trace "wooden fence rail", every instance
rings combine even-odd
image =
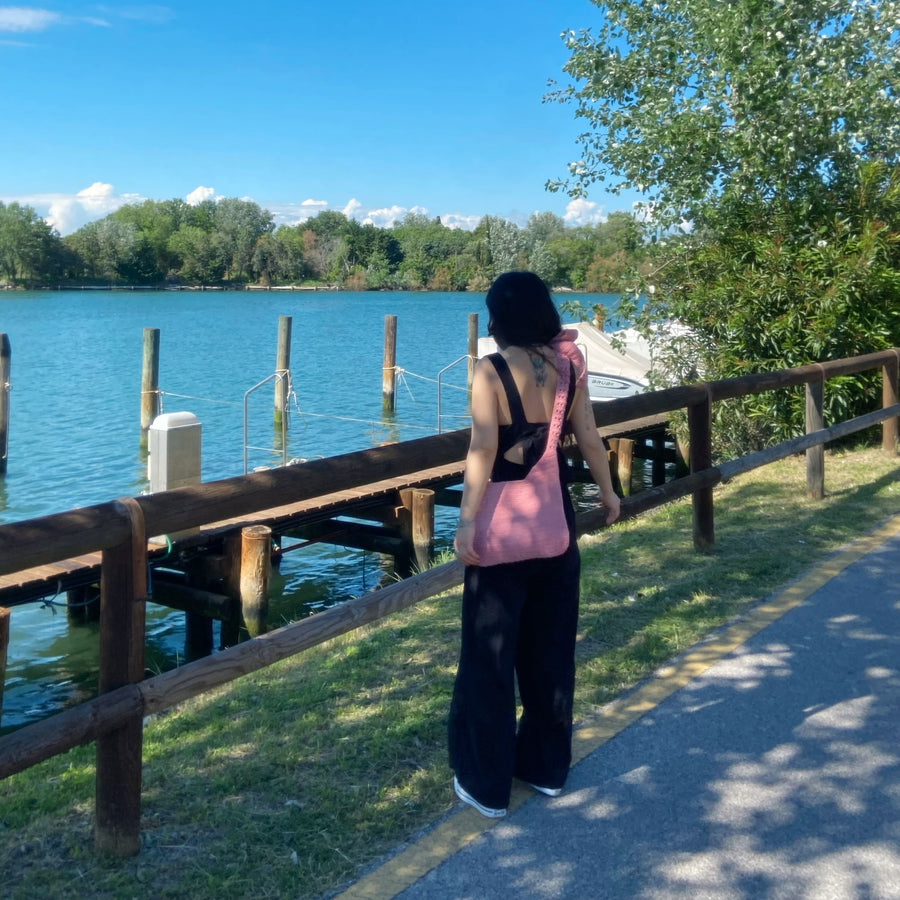
[[[9,573],[98,550],[102,551],[99,697],[0,738],[0,778],[16,773],[75,746],[97,742],[95,848],[123,856],[137,854],[140,844],[141,748],[143,718],[455,586],[462,582],[463,567],[456,560],[163,674],[144,680],[144,609],[146,597],[147,535],[174,532],[236,516],[245,516],[282,504],[461,459],[467,449],[468,431],[460,431],[284,468],[100,505],[0,527],[0,573]],[[593,407],[598,427],[684,408],[688,410],[691,474],[624,499],[622,516],[629,517],[688,494],[693,496],[695,546],[702,551],[714,541],[712,490],[716,484],[794,453],[808,452],[808,489],[818,490],[824,470],[818,453],[827,442],[881,423],[883,449],[893,455],[897,449],[899,349],[776,372],[685,386],[607,402]],[[798,385],[807,385],[807,434],[759,452],[712,466],[710,413],[714,402]],[[849,421],[821,427],[822,387],[827,378],[880,368],[883,374],[882,407]],[[598,509],[578,515],[579,534],[602,527],[604,512]],[[809,488],[810,471],[817,483]]]

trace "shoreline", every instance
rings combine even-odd
[[[404,289],[400,288],[354,291],[336,284],[308,285],[264,285],[254,284],[232,285],[69,285],[62,284],[33,286],[29,285],[13,285],[2,283],[0,289],[6,291],[120,291],[173,292],[238,291],[261,292],[330,292],[373,293],[394,292],[407,293],[447,293],[447,291],[438,291],[426,289]],[[566,286],[551,287],[551,293],[593,294],[597,292],[582,291]],[[454,291],[451,293],[470,293],[465,291]],[[471,291],[474,294],[483,292]]]

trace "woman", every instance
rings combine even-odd
[[[456,795],[488,817],[505,816],[514,776],[551,797],[560,794],[570,766],[575,644],[579,596],[580,560],[574,532],[574,513],[565,485],[566,461],[557,447],[560,479],[569,530],[569,546],[559,557],[483,566],[476,551],[474,520],[488,480],[505,481],[523,477],[544,450],[556,391],[558,352],[574,365],[566,410],[567,423],[598,486],[609,524],[619,518],[619,499],[613,490],[605,446],[597,431],[586,386],[587,374],[583,357],[571,341],[574,332],[562,332],[560,318],[546,285],[531,272],[509,272],[497,278],[487,294],[488,329],[501,350],[476,364],[472,387],[472,426],[455,547],[458,557],[466,566],[463,600],[461,653],[450,713],[449,746]],[[523,711],[517,728],[515,689],[516,677]]]

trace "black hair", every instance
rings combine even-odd
[[[490,316],[488,328],[489,333],[503,346],[533,347],[547,344],[561,331],[561,320],[547,285],[536,274],[526,271],[510,271],[497,277],[486,295],[486,305]]]

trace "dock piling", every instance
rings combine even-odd
[[[397,327],[397,317],[393,315],[386,315],[384,322],[384,345],[382,379],[382,411],[388,413],[393,413],[395,408],[396,343]]]
[[[274,426],[283,428],[287,421],[288,405],[290,390],[290,350],[292,326],[292,316],[280,316],[278,322],[277,350],[276,355],[276,373],[281,377],[275,378],[274,415]]]
[[[614,477],[618,482],[621,496],[626,497],[631,495],[631,489],[633,471],[634,441],[629,438],[614,438],[609,441],[610,449],[610,461],[614,463],[613,470]]]
[[[0,475],[5,474],[7,470],[8,450],[9,418],[10,374],[11,362],[11,347],[7,333],[0,333]]]
[[[255,525],[242,528],[241,538],[240,601],[244,623],[251,637],[255,637],[265,632],[268,612],[268,593],[271,559],[272,529],[264,525]]]
[[[408,559],[395,561],[395,567],[404,575],[410,574],[409,570],[414,566],[420,572],[427,570],[433,562],[434,540],[434,521],[435,491],[425,488],[405,488],[399,492],[402,505],[398,512],[400,530],[409,548]]]
[[[241,571],[242,537],[240,532],[235,531],[226,536],[224,542],[224,551],[222,563],[222,587],[223,593],[234,601],[235,615],[229,618],[223,618],[220,625],[220,650],[240,643],[240,600],[241,596],[240,587]]]
[[[144,328],[143,333],[142,377],[141,386],[141,447],[146,449],[150,425],[159,414],[159,392],[158,388],[159,366],[160,330],[156,328]]]

